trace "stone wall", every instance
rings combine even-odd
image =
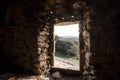
[[[120,15],[119,6],[119,2],[111,1],[98,1],[100,0],[91,2],[92,4],[90,5],[94,12],[93,13],[90,17],[91,17],[91,22],[89,24],[91,27],[90,31],[89,29],[90,35],[91,52],[93,53],[93,62],[95,62],[95,66],[97,78],[99,80],[115,80],[119,79],[118,73],[119,75],[120,71],[119,66],[120,57],[119,52],[120,54],[120,46],[119,42],[120,38],[119,33],[119,28],[120,22],[119,24],[120,18],[119,20]]]
[[[3,21],[3,23],[1,25],[1,44],[2,44],[1,48],[3,48],[3,53],[0,55],[4,55],[4,56],[8,63],[10,63],[14,65],[14,66],[16,65],[22,69],[24,73],[24,70],[28,71],[32,73],[43,75],[47,70],[49,67],[47,59],[47,55],[48,51],[47,48],[49,47],[48,42],[49,44],[49,40],[47,38],[48,34],[49,35],[48,31],[49,31],[47,26],[45,26],[43,22],[39,21],[39,17],[37,15],[39,14],[40,10],[36,9],[35,10],[33,9],[37,6],[38,7],[37,3],[33,1],[21,1],[16,2],[12,2],[9,7],[8,6],[5,12],[5,15],[1,21]],[[3,7],[5,6],[0,5]],[[30,3],[35,3],[33,4]],[[7,65],[10,66],[12,65]],[[15,3],[17,4],[14,4]],[[15,5],[12,5],[13,4]]]

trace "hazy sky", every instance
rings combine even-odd
[[[54,26],[54,34],[58,35],[59,36],[73,36],[78,37],[79,33],[79,29],[78,26],[80,25],[76,24],[74,24],[72,25],[59,26]]]

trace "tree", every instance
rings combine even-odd
[[[59,38],[56,42],[56,46],[55,44],[56,48],[56,52],[58,52],[65,55],[72,56],[76,56],[78,52],[78,43],[77,45],[75,41],[67,41],[59,40]]]

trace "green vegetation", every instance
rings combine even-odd
[[[74,59],[78,60],[79,59],[75,56],[71,57],[72,56],[67,56],[58,52],[56,52],[55,56],[60,57],[58,58],[69,59]]]
[[[79,47],[78,49],[79,43],[78,42],[78,38],[74,37],[76,38],[71,37],[69,38],[70,37],[65,38],[57,36],[56,37],[56,45],[55,43],[56,49],[55,47],[56,52],[56,56],[64,58],[71,58],[78,59],[78,51]]]

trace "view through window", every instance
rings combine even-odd
[[[55,61],[54,66],[58,68],[69,69],[75,70],[79,70],[79,24],[77,23],[78,24],[63,25],[55,25],[54,28],[54,39],[55,43],[54,41],[55,49],[55,58],[54,56]]]

